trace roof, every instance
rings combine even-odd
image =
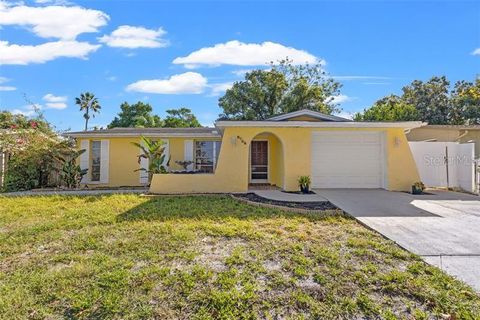
[[[420,121],[394,122],[365,122],[343,121],[323,121],[319,122],[301,121],[272,121],[267,120],[263,121],[219,121],[215,123],[218,128],[233,127],[286,127],[309,128],[396,128],[411,129],[421,127],[427,124]]]
[[[421,128],[430,129],[435,129],[454,130],[480,130],[480,125],[427,125]]]
[[[217,129],[208,127],[201,127],[197,128],[117,128],[85,131],[67,132],[62,135],[72,137],[109,137],[113,136],[120,137],[137,137],[141,136],[156,137],[190,137],[199,138],[220,137],[220,134]]]
[[[313,118],[324,121],[343,122],[350,122],[351,120],[337,116],[329,115],[319,112],[307,109],[303,109],[296,111],[292,112],[278,115],[268,118],[267,121],[284,121],[293,118],[305,116]]]

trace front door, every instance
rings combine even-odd
[[[251,144],[251,162],[250,160],[251,166],[251,171],[250,169],[251,175],[250,180],[254,183],[268,183],[268,141],[261,141],[252,141]]]

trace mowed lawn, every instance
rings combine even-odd
[[[418,258],[352,220],[341,216],[323,218],[315,214],[308,215],[251,206],[225,196],[143,197],[136,195],[111,195],[105,196],[0,198],[0,317],[4,319],[112,318],[117,319],[155,318],[160,319],[310,319],[360,319],[364,318],[405,319],[480,319],[480,299],[471,289],[435,268],[426,265]]]

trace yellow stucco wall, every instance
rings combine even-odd
[[[412,184],[419,180],[419,175],[404,133],[402,128],[369,129],[321,128],[287,128],[273,127],[268,129],[252,127],[238,127],[234,128],[225,128],[217,168],[214,174],[198,174],[194,175],[180,174],[172,174],[154,175],[150,191],[154,193],[225,192],[244,192],[248,190],[249,178],[249,148],[251,140],[260,134],[267,132],[277,137],[283,148],[276,148],[274,152],[277,157],[282,154],[281,160],[282,164],[276,163],[273,175],[275,182],[286,190],[291,191],[298,189],[297,180],[300,175],[311,175],[311,139],[312,131],[338,130],[343,131],[382,131],[385,135],[387,189],[392,190],[404,191],[409,190]],[[245,143],[240,140],[236,139],[238,135]]]
[[[137,156],[139,153],[139,149],[132,144],[132,142],[140,142],[140,138],[99,138],[77,139],[77,145],[80,147],[81,140],[98,141],[107,139],[110,141],[109,146],[109,184],[87,183],[90,186],[95,187],[114,186],[112,187],[127,186],[140,186],[139,172],[133,172],[140,167],[137,161]]]
[[[90,182],[86,184],[92,187],[105,187],[109,186],[113,187],[128,186],[141,186],[140,181],[140,173],[136,170],[140,168],[137,157],[140,153],[139,149],[131,143],[134,142],[140,143],[140,138],[131,137],[129,138],[101,137],[103,138],[89,138],[85,140],[98,141],[107,139],[110,141],[109,148],[109,183],[107,184],[94,183]],[[184,140],[196,140],[191,138],[166,138],[162,140],[168,140],[171,159],[170,164],[170,169],[175,170],[181,169],[183,168],[174,162],[177,160],[184,160]],[[77,145],[79,149],[81,141],[86,139],[77,139]],[[202,139],[202,141],[209,140],[220,140],[218,139]]]

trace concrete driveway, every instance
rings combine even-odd
[[[320,189],[314,191],[370,227],[412,252],[421,256],[427,262],[464,281],[480,292],[480,197],[461,193],[442,191],[429,191],[433,195],[421,195],[415,196],[406,193],[367,189]]]

